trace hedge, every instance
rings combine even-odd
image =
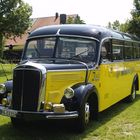
[[[20,61],[22,54],[23,49],[11,49],[13,50],[8,49],[10,50],[5,50],[3,53],[3,59],[6,60],[11,63],[18,63]]]

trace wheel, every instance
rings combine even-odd
[[[85,101],[82,105],[81,109],[79,111],[79,115],[76,125],[77,123],[76,128],[78,132],[83,132],[88,125],[90,120],[90,106],[89,102]]]
[[[2,97],[0,95],[0,105],[2,102]]]
[[[133,102],[136,98],[136,88],[134,83],[132,87],[131,93],[126,99],[126,101],[131,102]]]
[[[15,118],[11,117],[11,122],[13,126],[17,128],[22,127],[25,123],[25,121],[24,120],[19,118]]]

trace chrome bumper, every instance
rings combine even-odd
[[[17,118],[21,118],[29,120],[34,120],[34,119],[38,120],[51,119],[68,119],[77,118],[78,116],[78,112],[76,111],[66,111],[63,113],[47,112],[46,111],[40,112],[24,111],[14,110],[7,108],[9,107],[5,107],[1,105],[0,106],[0,115],[11,117]]]

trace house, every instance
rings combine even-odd
[[[23,48],[23,47],[28,36],[28,33],[40,27],[50,25],[56,25],[60,24],[60,17],[58,16],[57,20],[55,16],[50,16],[52,17],[48,17],[34,18],[30,19],[32,20],[32,24],[30,28],[25,32],[26,33],[21,36],[23,37],[17,37],[14,39],[10,38],[12,39],[7,39],[5,42],[5,46],[9,46],[8,47],[12,45],[12,46],[16,47],[17,46],[19,48]],[[77,15],[75,14],[73,15],[67,15],[67,19],[69,17],[74,17],[74,19]]]

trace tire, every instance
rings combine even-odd
[[[136,87],[134,83],[132,87],[131,93],[126,99],[127,102],[133,102],[136,98]]]
[[[11,122],[14,127],[19,128],[23,126],[24,124],[25,126],[25,121],[24,120],[19,118],[15,118],[11,117]]]
[[[76,128],[78,132],[83,132],[86,128],[88,125],[90,121],[90,115],[91,115],[90,111],[90,107],[91,107],[88,101],[86,100],[85,100],[82,105],[79,111],[79,116],[76,124]]]

